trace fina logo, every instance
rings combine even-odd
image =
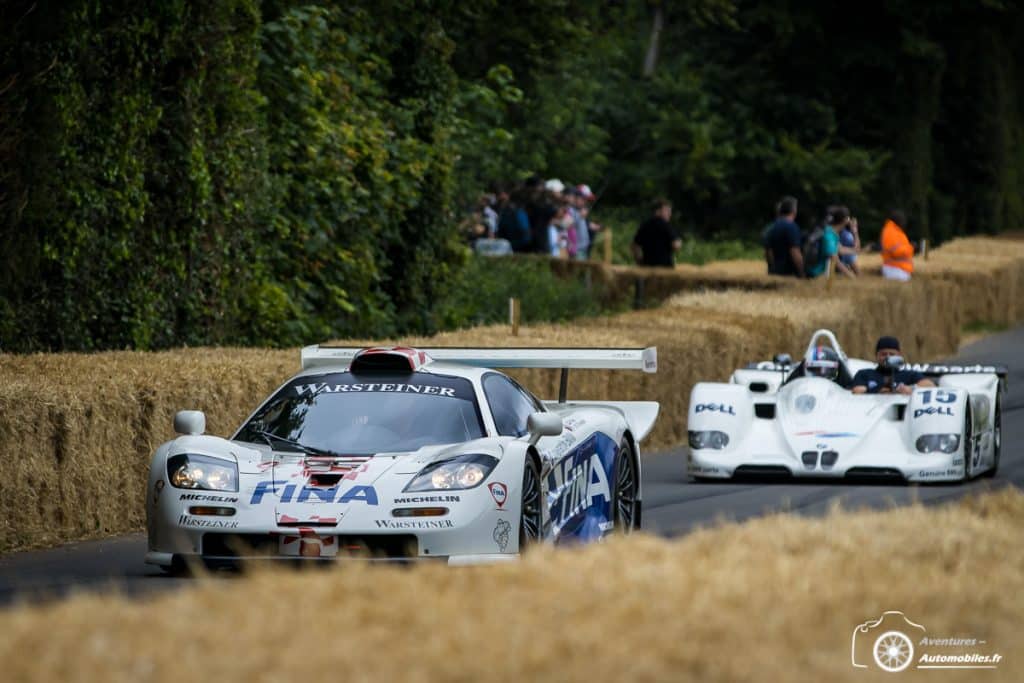
[[[694,412],[698,414],[705,411],[716,412],[735,416],[736,415],[734,407],[732,405],[720,404],[698,404]]]
[[[499,509],[502,509],[507,499],[507,486],[503,483],[495,482],[488,485],[489,490]]]

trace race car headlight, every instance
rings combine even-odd
[[[471,489],[482,483],[498,463],[498,459],[488,455],[464,455],[428,465],[404,488],[406,492],[440,490]]]
[[[689,445],[691,449],[714,449],[719,450],[725,448],[729,442],[729,438],[726,433],[719,431],[691,431],[688,432],[689,440]]]
[[[238,491],[238,471],[237,464],[218,458],[194,454],[181,454],[169,458],[167,462],[168,479],[174,487],[185,489],[198,489],[220,491]]]
[[[931,453],[935,452],[952,453],[958,449],[960,442],[960,436],[957,434],[931,434],[920,436],[916,442],[916,447],[919,452],[924,453]]]

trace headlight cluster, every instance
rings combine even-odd
[[[181,454],[169,458],[167,462],[167,469],[168,479],[174,487],[185,489],[196,489],[220,491],[238,491],[238,471],[237,464],[222,459],[196,454]]]
[[[408,492],[419,491],[469,489],[473,488],[482,483],[499,461],[495,458],[487,455],[464,455],[428,465],[403,489]]]
[[[958,449],[960,442],[960,436],[957,434],[931,434],[920,436],[916,442],[916,447],[919,452],[926,453],[940,452],[947,453],[953,453]]]
[[[689,440],[689,445],[691,449],[714,449],[719,450],[725,448],[729,442],[729,438],[726,433],[719,431],[691,431],[688,432]]]

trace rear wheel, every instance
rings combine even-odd
[[[519,536],[519,547],[521,553],[530,545],[539,540],[541,529],[541,497],[539,471],[533,458],[527,455],[523,475],[521,512]]]
[[[613,500],[613,518],[615,530],[624,533],[628,533],[640,527],[639,508],[640,503],[638,499],[639,480],[632,449],[627,440],[619,448],[616,459],[615,473],[615,486]]]
[[[1001,403],[997,399],[993,422],[993,457],[992,466],[983,476],[990,478],[995,476],[997,472],[1000,460],[1001,450]]]

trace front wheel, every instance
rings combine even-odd
[[[639,478],[632,449],[627,441],[620,446],[615,460],[615,487],[613,497],[613,518],[615,530],[624,533],[628,533],[640,527],[640,503],[638,499],[639,485]]]
[[[541,495],[539,470],[533,458],[528,456],[524,465],[522,488],[522,495],[519,538],[519,548],[521,553],[529,546],[540,539],[541,527]]]

